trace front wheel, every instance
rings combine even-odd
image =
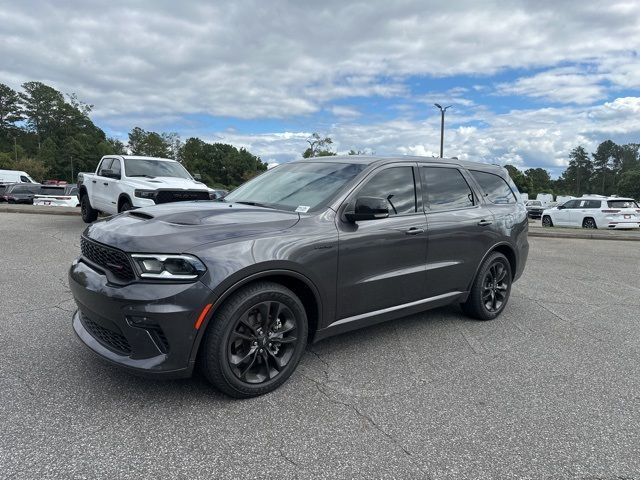
[[[491,320],[499,316],[507,304],[510,293],[512,281],[512,275],[510,263],[504,255],[498,252],[494,252],[487,257],[482,264],[473,283],[469,296],[466,302],[462,304],[462,308],[467,315],[480,320]]]
[[[551,216],[546,215],[542,217],[542,226],[545,227],[553,227],[553,223],[550,217]]]
[[[98,211],[92,208],[90,202],[88,195],[85,194],[81,200],[81,214],[82,218],[85,223],[91,223],[97,219],[98,215]]]
[[[201,356],[201,365],[206,378],[222,392],[237,398],[253,397],[273,391],[285,382],[297,367],[306,346],[308,324],[304,307],[296,295],[286,287],[272,282],[259,282],[243,288],[233,295],[214,315],[207,328]]]

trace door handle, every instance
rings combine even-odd
[[[91,182],[95,184],[96,182],[96,180],[91,180],[93,181]]]
[[[109,184],[110,183],[104,182],[103,185],[108,186]]]
[[[414,227],[409,228],[411,229],[405,230],[405,234],[410,235],[416,235],[424,233],[426,231],[422,228]]]
[[[477,225],[480,226],[487,226],[492,224],[494,222],[484,219],[483,219],[479,221]]]

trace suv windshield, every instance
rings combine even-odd
[[[125,159],[125,175],[129,177],[175,177],[179,178],[192,179],[191,175],[187,171],[180,163],[173,161],[167,161],[147,159]]]
[[[367,166],[360,164],[352,164],[305,161],[281,165],[270,170],[242,185],[225,197],[223,201],[250,204],[292,211],[305,212],[311,211],[325,205],[344,185],[360,173]]]
[[[638,208],[638,204],[634,201],[630,200],[609,200],[607,203],[609,208]]]

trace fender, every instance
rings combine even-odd
[[[514,256],[516,263],[516,269],[518,260],[514,247],[507,242],[503,241],[495,244],[491,246],[483,256],[476,268],[473,276],[468,286],[467,291],[470,292],[472,286],[478,274],[480,268],[483,263],[488,256],[498,247],[504,246],[508,247]],[[512,276],[515,276],[516,272],[512,267]]]
[[[121,203],[122,203],[123,199],[127,199],[129,202],[129,204],[133,206],[133,202],[130,196],[126,193],[121,193],[118,198],[117,203],[117,210],[119,211]]]
[[[217,310],[227,298],[240,288],[245,285],[253,281],[270,276],[277,275],[292,277],[303,282],[313,292],[318,308],[318,325],[322,324],[323,312],[323,308],[322,299],[316,285],[306,276],[294,270],[280,269],[271,269],[258,272],[243,278],[225,289],[212,303],[212,307],[206,316],[203,323],[197,333],[191,352],[189,361],[191,365],[195,364],[196,359],[200,344],[210,321]],[[215,292],[211,297],[215,299]],[[308,332],[313,335],[316,332]]]

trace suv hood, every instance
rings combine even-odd
[[[173,177],[156,177],[152,178],[140,177],[126,177],[126,182],[136,188],[140,188],[153,190],[158,189],[210,190],[204,183],[189,179]]]
[[[295,213],[233,203],[201,201],[199,202],[177,202],[133,210],[92,224],[85,230],[84,235],[98,242],[132,253],[186,253],[200,245],[233,238],[272,233],[290,228],[299,221],[299,214]]]

